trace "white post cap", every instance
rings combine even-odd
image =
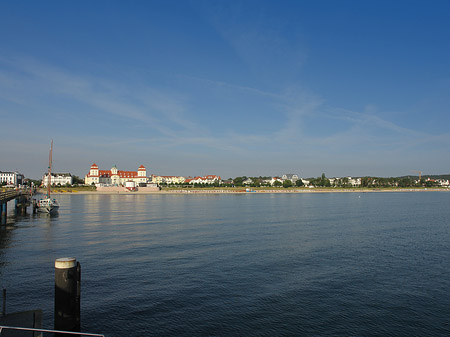
[[[70,257],[66,258],[59,258],[55,260],[55,268],[58,269],[67,269],[71,268],[76,267],[76,258],[73,258]]]

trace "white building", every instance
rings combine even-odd
[[[23,185],[24,175],[17,172],[4,172],[0,171],[0,184],[4,184],[4,183],[9,186],[14,186]]]
[[[350,184],[354,187],[360,186],[361,184],[361,178],[357,178],[347,177],[348,180]]]
[[[447,187],[447,189],[450,185],[450,184],[449,180],[442,179],[438,179],[437,182],[438,182],[440,186]]]
[[[202,177],[198,176],[194,178],[190,179],[186,179],[185,182],[191,184],[213,184],[217,182],[220,184],[222,183],[222,180],[220,176],[212,175],[208,175]]]
[[[355,187],[359,187],[361,184],[361,178],[353,178],[349,176],[347,177],[343,177],[339,178],[339,177],[329,179],[331,185],[334,186],[340,186],[344,185],[348,187],[349,186]]]
[[[251,185],[253,182],[253,180],[249,178],[248,178],[241,183],[244,185]]]
[[[85,185],[99,184],[112,185],[118,186],[123,185],[127,182],[134,181],[137,185],[142,183],[146,184],[149,180],[149,176],[148,178],[146,169],[142,164],[138,169],[138,171],[124,171],[118,170],[115,165],[109,170],[99,170],[98,166],[94,163],[91,167],[89,173],[85,177]]]
[[[52,186],[57,185],[62,185],[60,186],[68,185],[66,184],[72,185],[73,181],[72,175],[69,173],[51,173],[51,184]],[[46,187],[48,186],[48,173],[47,173],[43,175],[42,182],[43,186]]]
[[[186,178],[182,176],[164,176],[152,175],[151,179],[152,183],[160,184],[164,183],[169,184],[182,184],[185,182]]]
[[[274,186],[275,182],[277,182],[277,181],[281,183],[282,185],[284,180],[282,178],[276,177],[272,177],[271,181],[270,179],[269,182],[271,186]]]
[[[289,180],[293,183],[295,184],[298,179],[299,181],[299,179],[298,175],[294,174],[285,174],[280,177],[284,180]]]

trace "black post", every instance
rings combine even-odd
[[[75,258],[62,258],[55,260],[55,309],[54,326],[55,330],[71,331],[78,332],[80,331],[80,291],[81,269],[80,265]]]
[[[5,316],[6,314],[6,290],[7,289],[3,288],[3,303],[2,312],[2,316]]]

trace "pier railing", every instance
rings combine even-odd
[[[29,189],[11,189],[7,190],[3,189],[5,190],[0,190],[0,202],[6,202],[15,198],[21,195],[31,195],[31,190]]]
[[[87,333],[79,332],[64,331],[58,330],[50,330],[46,329],[28,328],[18,327],[4,326],[0,326],[0,337],[4,328],[6,330],[7,329],[19,331],[39,332],[56,333],[68,335],[88,336],[99,337],[105,337],[104,335],[100,334]]]
[[[14,190],[9,190],[0,192],[0,201],[7,201],[12,199],[19,195],[21,192],[22,191]]]

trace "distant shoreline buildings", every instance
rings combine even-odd
[[[0,184],[4,184],[8,186],[15,186],[22,185],[24,181],[24,175],[16,171],[17,172],[8,172],[0,171]]]
[[[110,185],[114,186],[125,185],[126,182],[133,182],[137,185],[142,184],[147,184],[149,181],[149,177],[147,177],[147,173],[146,169],[142,164],[137,171],[128,171],[118,170],[115,164],[110,170],[99,170],[99,167],[94,163],[90,168],[89,173],[85,177],[85,185],[99,184]]]
[[[72,185],[73,183],[73,178],[71,174],[69,173],[51,173],[51,184],[54,185],[62,185],[60,186],[68,185]],[[46,188],[48,184],[48,173],[43,175],[42,184]]]
[[[155,175],[147,176],[147,170],[142,164],[137,171],[126,171],[118,170],[115,164],[110,170],[100,170],[97,164],[94,163],[90,168],[89,173],[86,175],[84,180],[86,185],[97,185],[99,184],[109,186],[118,186],[125,185],[130,182],[134,182],[138,186],[148,184],[196,184],[214,184],[216,183],[221,184],[222,180],[220,176],[214,175],[207,175],[202,177],[198,176],[194,178],[181,176],[171,176]]]
[[[98,187],[125,187],[129,188],[185,185],[196,186],[234,186],[257,187],[261,186],[286,187],[341,187],[346,188],[369,187],[407,187],[422,186],[426,187],[437,186],[450,188],[450,180],[449,175],[430,175],[426,177],[417,178],[409,176],[395,178],[369,177],[341,177],[327,178],[323,173],[322,177],[305,179],[296,174],[284,174],[280,176],[252,177],[241,176],[224,180],[219,175],[210,175],[190,177],[148,174],[146,167],[142,165],[135,171],[129,171],[119,170],[115,164],[110,170],[101,170],[94,162],[84,178],[84,185],[94,185]],[[30,179],[25,179],[23,174],[17,172],[0,171],[0,185],[7,187],[18,187],[28,183]],[[52,173],[51,182],[52,186],[68,186],[80,183],[80,179],[69,173]],[[48,172],[42,176],[42,186],[46,187],[48,183]]]

